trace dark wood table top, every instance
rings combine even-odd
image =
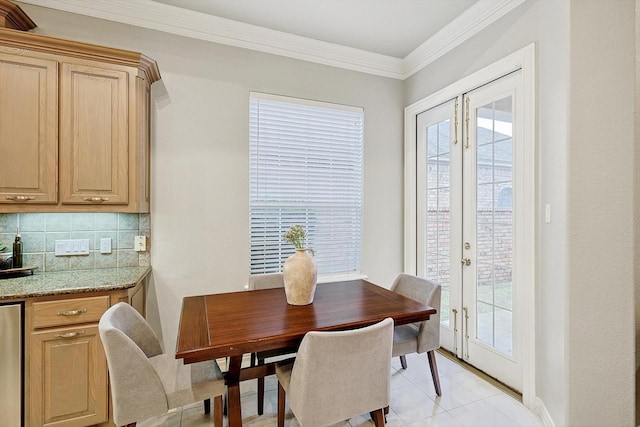
[[[363,280],[317,284],[313,303],[305,306],[295,306],[287,304],[284,289],[280,288],[184,297],[177,342],[176,358],[182,358],[188,363],[206,360],[298,345],[306,333],[313,330],[347,330],[370,325],[389,317],[393,318],[396,325],[425,320],[436,313],[435,309]]]

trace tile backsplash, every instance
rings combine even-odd
[[[150,231],[149,214],[106,213],[0,213],[0,241],[10,247],[15,237],[16,228],[19,226],[23,248],[23,266],[37,266],[40,271],[57,271],[91,269],[131,266],[150,266]],[[64,239],[89,239],[89,255],[59,256],[54,255],[55,241]],[[137,234],[147,236],[147,249],[144,253],[134,251],[134,238]],[[100,238],[111,238],[112,254],[100,254]]]

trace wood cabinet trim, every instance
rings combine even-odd
[[[28,33],[10,29],[0,28],[0,44],[4,46],[41,52],[56,55],[62,55],[70,57],[134,67],[144,73],[149,84],[161,79],[159,70],[156,61],[141,53],[69,40],[61,39],[40,34]]]
[[[19,6],[7,0],[0,0],[0,18],[4,18],[1,21],[5,27],[23,31],[28,31],[35,28],[37,26]]]

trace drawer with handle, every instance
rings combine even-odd
[[[33,302],[33,328],[42,328],[93,322],[98,322],[103,313],[109,308],[109,296],[104,295],[95,297],[78,298],[39,302]]]

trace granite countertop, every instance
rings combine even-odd
[[[129,267],[53,272],[38,272],[36,269],[33,275],[0,279],[0,300],[17,299],[46,296],[118,290],[131,288],[151,271],[151,266],[143,267]]]

